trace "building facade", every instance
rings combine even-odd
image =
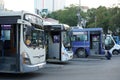
[[[0,0],[0,10],[4,10],[4,0]]]
[[[35,12],[40,11],[41,13],[42,9],[46,9],[50,12],[52,12],[60,9],[64,9],[65,5],[65,0],[34,0],[34,6]]]

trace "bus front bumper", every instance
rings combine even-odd
[[[39,64],[29,65],[23,64],[23,67],[21,71],[24,73],[37,71],[38,70],[44,67],[46,63],[47,62],[44,62]]]

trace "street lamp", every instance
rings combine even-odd
[[[79,7],[81,7],[80,2],[80,0],[79,1],[79,5],[77,13],[78,19],[78,26],[81,27],[81,17],[80,12],[81,8]]]

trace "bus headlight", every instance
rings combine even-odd
[[[30,59],[27,53],[25,52],[22,53],[23,64],[31,64]]]

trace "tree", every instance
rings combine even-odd
[[[48,17],[53,18],[59,20],[60,24],[61,23],[67,24],[71,26],[76,26],[78,21],[76,20],[78,20],[77,16],[77,12],[78,6],[72,5],[69,7],[65,7],[65,9],[64,10],[60,10],[53,12],[52,13],[48,15]],[[82,10],[81,13],[80,13],[83,18],[87,17],[86,16],[86,15]]]
[[[95,27],[95,19],[96,9],[94,8],[90,9],[87,11],[87,19],[88,23],[87,21],[87,27]]]
[[[120,30],[119,26],[120,28],[120,8],[117,7],[113,8],[107,8],[103,6],[99,6],[97,9],[93,8],[88,10],[87,13],[88,20],[87,27],[102,27],[104,31],[104,33],[107,33],[108,31],[108,29],[112,31],[113,32],[114,32],[118,31],[120,34],[120,31],[117,30]]]
[[[116,32],[116,29],[120,34],[120,31],[117,30],[120,29],[119,26],[120,28],[120,8],[116,7],[112,8],[107,8],[103,6],[99,6],[98,8],[92,8],[87,11],[87,13],[82,11],[81,9],[80,14],[82,17],[83,18],[87,20],[86,28],[87,27],[99,27],[103,28],[105,34],[106,32],[107,34],[108,30],[110,30],[114,32]],[[78,22],[77,11],[79,7],[79,6],[72,5],[69,7],[65,7],[65,9],[63,10],[59,10],[51,13],[47,16],[58,20],[59,20],[60,23],[64,23],[69,25],[72,26],[76,26]]]
[[[120,8],[116,7],[111,9],[110,8],[111,14],[111,18],[109,22],[110,26],[111,26],[110,29],[114,32],[116,32],[118,30],[120,26]],[[120,34],[120,31],[119,32]],[[116,30],[116,31],[115,31],[115,30]]]

